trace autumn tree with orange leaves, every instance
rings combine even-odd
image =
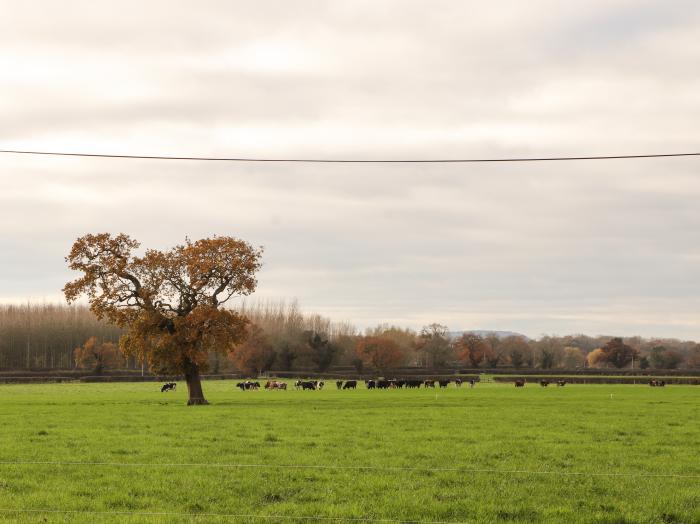
[[[638,357],[639,351],[625,343],[621,337],[615,337],[611,339],[601,348],[602,352],[602,360],[613,365],[615,368],[621,368],[630,364],[634,358]]]
[[[477,334],[467,332],[462,335],[455,344],[457,350],[458,358],[463,361],[469,361],[474,368],[477,368],[484,360],[487,356],[489,348],[487,343],[484,338]]]
[[[96,373],[102,373],[105,369],[115,367],[123,362],[119,349],[116,344],[109,342],[100,342],[93,335],[81,346],[74,349],[74,359],[77,367],[84,369],[91,369]]]
[[[252,324],[249,329],[249,334],[245,341],[234,349],[229,356],[230,360],[234,363],[239,370],[248,375],[256,377],[262,373],[270,369],[276,358],[276,353],[268,338],[260,327]]]
[[[357,356],[363,363],[363,364],[378,370],[385,371],[399,366],[404,361],[405,355],[398,344],[391,339],[385,337],[367,336],[360,339],[357,344],[355,351]]]
[[[63,291],[69,303],[76,301],[81,295],[86,295],[92,312],[100,319],[104,319],[128,330],[120,340],[120,347],[124,354],[148,363],[150,369],[159,374],[184,375],[189,393],[188,405],[207,404],[202,390],[200,374],[207,367],[207,356],[209,352],[229,353],[246,338],[248,321],[243,315],[220,307],[234,297],[253,293],[257,284],[255,274],[261,266],[261,250],[240,239],[229,237],[215,237],[193,241],[189,240],[166,251],[148,249],[141,257],[133,253],[141,244],[124,234],[115,235],[104,233],[86,235],[76,240],[66,260],[72,270],[83,273],[81,277],[65,285]]]

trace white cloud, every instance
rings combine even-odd
[[[423,1],[371,2],[317,1],[203,2],[195,8],[187,2],[85,2],[20,4],[0,1],[0,147],[9,148],[177,155],[412,158],[517,156],[594,153],[681,151],[696,148],[700,102],[699,47],[700,9],[695,2],[681,2],[675,10],[660,2],[602,1],[576,6],[555,2],[437,2],[428,11]],[[416,326],[437,320],[455,327],[515,329],[534,335],[545,332],[633,333],[700,337],[700,321],[694,320],[699,289],[697,197],[700,190],[696,159],[506,165],[270,165],[163,162],[0,156],[0,229],[4,251],[0,263],[0,299],[54,298],[69,276],[62,260],[74,237],[89,231],[125,231],[153,247],[168,247],[188,235],[235,234],[267,247],[258,295],[265,297],[298,297],[304,306],[364,325],[386,320]]]

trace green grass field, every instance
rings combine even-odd
[[[11,522],[343,522],[370,521],[475,522],[700,522],[700,388],[689,386],[656,387],[624,385],[596,385],[516,389],[508,384],[488,384],[443,390],[336,391],[334,385],[322,391],[238,391],[230,381],[213,381],[203,384],[211,406],[187,407],[184,383],[176,393],[161,394],[156,383],[8,385],[0,387],[0,520]]]

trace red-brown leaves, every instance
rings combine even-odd
[[[117,367],[124,362],[118,347],[114,343],[108,342],[99,342],[96,337],[91,337],[81,346],[74,349],[74,357],[76,366],[83,369],[91,369],[97,373],[101,373],[104,369]]]
[[[456,343],[456,347],[459,359],[463,361],[469,361],[473,367],[478,367],[483,361],[487,355],[489,349],[488,344],[482,337],[477,334],[471,333],[464,333]]]
[[[248,331],[248,335],[245,341],[237,347],[230,355],[230,359],[240,371],[250,376],[256,376],[270,368],[276,358],[276,354],[268,338],[260,327],[251,324]]]
[[[227,353],[244,338],[246,319],[234,312],[217,308],[234,296],[251,294],[256,286],[255,272],[260,268],[261,251],[242,240],[230,237],[217,237],[187,242],[166,251],[148,249],[140,258],[132,253],[140,244],[123,233],[113,237],[107,233],[80,237],[66,259],[71,269],[82,272],[82,276],[64,287],[65,296],[70,303],[82,295],[87,295],[91,310],[97,315],[129,330],[120,343],[125,353],[148,361],[151,367],[162,372],[180,373],[188,365],[205,366],[208,351]]]
[[[637,357],[639,353],[638,350],[624,343],[622,338],[616,337],[611,339],[601,348],[596,349],[588,355],[588,362],[593,365],[603,363],[612,364],[614,367],[619,368],[629,365],[633,358]]]
[[[370,336],[361,338],[358,342],[355,351],[358,358],[362,360],[363,364],[378,370],[385,371],[399,366],[405,360],[405,355],[397,343],[388,338]]]

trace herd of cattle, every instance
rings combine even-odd
[[[243,391],[248,390],[259,390],[261,386],[260,382],[247,380],[246,381],[237,383],[236,386]],[[271,390],[287,390],[287,385],[285,382],[268,380],[264,385],[264,389]]]
[[[514,381],[515,387],[524,387],[526,383],[526,379],[517,379]],[[541,387],[547,387],[552,383],[548,380],[540,380],[539,383]],[[557,387],[563,387],[567,384],[565,380],[557,380],[553,383],[556,383]]]
[[[364,380],[366,389],[392,389],[399,388],[414,389],[422,387],[435,389],[436,385],[440,388],[446,388],[453,381],[456,387],[461,387],[465,381],[471,387],[475,386],[478,380],[472,379],[464,381],[458,378],[453,380],[393,379]],[[294,384],[294,388],[298,390],[322,390],[325,384],[323,381],[313,380],[297,380]],[[287,390],[287,383],[282,381],[268,380],[262,387],[267,390]],[[260,382],[247,380],[236,384],[241,391],[252,390],[259,390],[261,386]],[[357,389],[358,380],[337,380],[336,384],[337,390]],[[561,379],[556,381],[542,380],[538,381],[541,387],[547,387],[554,382],[559,388],[565,386],[567,382]],[[178,385],[174,382],[168,382],[161,387],[161,392],[174,391]],[[664,387],[667,383],[663,380],[650,380],[648,384],[652,387]],[[526,379],[516,379],[514,383],[515,387],[525,387]]]
[[[459,378],[453,380],[426,380],[390,379],[364,380],[366,389],[399,389],[403,388],[412,389],[420,388],[422,386],[426,388],[446,388],[453,381],[456,387],[461,387],[463,380]],[[325,381],[313,380],[296,380],[293,387],[298,390],[322,390],[325,385]],[[337,390],[357,389],[358,380],[339,380],[335,382]],[[256,390],[261,388],[260,382],[247,380],[247,381],[237,383],[236,386],[242,390]],[[270,380],[264,385],[264,389],[273,390],[286,390],[288,385],[284,382]],[[477,381],[473,379],[466,381],[471,387],[475,386]]]
[[[648,384],[652,387],[665,387],[666,383],[664,380],[650,380]]]

